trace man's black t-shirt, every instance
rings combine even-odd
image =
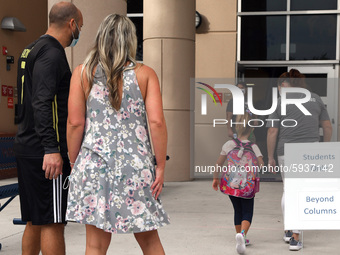
[[[64,158],[67,154],[66,133],[67,109],[67,105],[71,74],[63,46],[53,37],[48,35],[43,35],[36,41],[26,47],[18,61],[18,77],[17,81],[18,93],[18,104],[17,108],[16,121],[19,125],[14,147],[16,155],[27,157],[41,157],[45,154],[55,153],[60,152]]]

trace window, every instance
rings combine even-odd
[[[143,14],[143,0],[127,0],[127,11],[128,15],[130,13],[139,13]]]
[[[241,0],[242,4],[242,12],[250,12],[271,11],[287,11],[287,0],[246,0]],[[307,10],[337,10],[337,0],[288,0],[290,3],[290,11]]]
[[[315,74],[304,74],[306,78],[305,80],[306,80],[307,87],[310,91],[315,93],[321,97],[327,97],[327,74],[317,74],[313,73]]]
[[[338,60],[337,44],[339,35],[337,27],[340,11],[336,0],[260,0],[256,1],[252,0],[240,0],[238,19],[240,23],[239,28],[239,44],[238,60],[245,61],[294,61],[298,60],[302,61],[311,60]]]
[[[289,55],[290,60],[327,60],[336,59],[336,25],[337,19],[336,15],[297,15],[291,17],[290,24],[290,41],[291,45]]]
[[[295,11],[298,10],[337,10],[337,0],[295,0],[291,0],[291,10]]]
[[[286,55],[284,50],[281,49],[284,48],[285,50],[286,36],[286,20],[284,16],[246,16],[242,19],[242,23],[241,52],[241,60],[285,60]]]
[[[137,45],[136,60],[139,61],[143,61],[143,1],[141,0],[127,0],[127,15],[131,20],[134,24],[136,28],[137,40]]]
[[[242,12],[250,12],[269,11],[285,11],[287,8],[287,0],[242,0]]]

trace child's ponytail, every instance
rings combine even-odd
[[[236,117],[236,121],[237,123],[235,129],[237,133],[238,138],[239,137],[243,136],[248,135],[250,134],[253,128],[248,125],[248,123],[251,119],[252,121],[252,115],[253,115],[247,108],[244,115],[237,115]]]

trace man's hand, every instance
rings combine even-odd
[[[274,170],[275,165],[276,167],[276,162],[274,158],[269,158],[268,161],[268,168],[269,172],[276,174],[276,172]]]
[[[45,178],[48,179],[52,180],[53,178],[56,179],[60,176],[58,175],[62,175],[63,161],[61,156],[60,153],[54,153],[50,154],[45,154],[44,157],[43,162],[43,166],[42,168],[45,172]]]

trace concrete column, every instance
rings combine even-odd
[[[100,0],[94,1],[72,0],[67,2],[71,2],[76,5],[76,7],[80,9],[83,15],[84,23],[81,33],[80,39],[76,46],[72,48],[66,48],[66,53],[70,66],[71,70],[83,62],[86,56],[94,41],[99,26],[103,19],[108,15],[112,13],[125,14],[127,11],[126,0]],[[48,0],[48,13],[54,3],[60,2],[60,0]]]
[[[168,154],[172,158],[167,163],[165,175],[166,181],[185,181],[190,179],[190,78],[195,77],[195,0],[144,0],[144,25],[143,62],[155,70],[159,78],[162,92],[163,104],[168,130]]]

